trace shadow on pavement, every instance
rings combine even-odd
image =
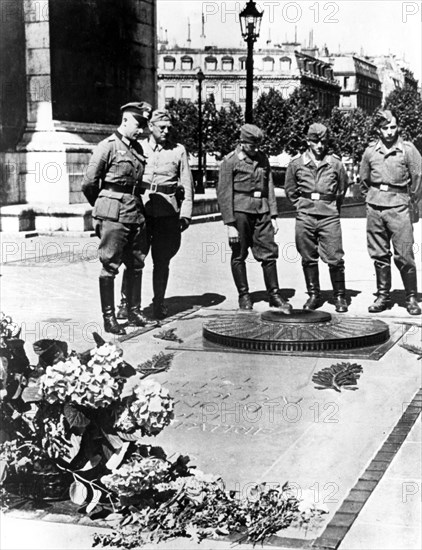
[[[265,291],[256,291],[251,293],[250,294],[252,302],[253,303],[257,303],[263,301],[267,302],[269,301],[267,292]],[[286,300],[291,298],[295,295],[296,291],[295,289],[289,289],[284,288],[280,289],[279,293],[282,298]]]
[[[206,293],[202,295],[173,296],[165,299],[165,304],[169,311],[168,316],[172,316],[182,312],[191,310],[194,306],[207,307],[218,305],[226,299],[226,297],[222,295],[214,293]],[[152,303],[149,306],[143,309],[143,313],[147,316],[153,318],[153,312]]]
[[[393,290],[391,293],[391,299],[392,307],[397,304],[400,307],[406,308],[406,298],[405,291],[403,290]],[[417,298],[418,302],[422,301],[422,295],[421,293],[417,293]]]
[[[324,304],[327,303],[333,305],[334,305],[335,301],[335,298],[332,290],[329,290],[325,291],[321,291],[321,295]],[[354,298],[360,294],[361,294],[361,291],[351,289],[347,289],[346,292],[346,301],[349,306],[352,302],[352,298]]]

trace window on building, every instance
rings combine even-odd
[[[170,56],[165,56],[164,59],[164,70],[174,70],[175,68],[176,61],[174,57]]]
[[[272,57],[268,56],[267,56],[263,58],[263,70],[266,71],[273,71],[274,69],[274,60]]]
[[[280,58],[280,70],[283,71],[290,71],[291,67],[291,59],[288,57],[284,57]]]
[[[192,87],[190,86],[182,86],[182,96],[181,94],[182,99],[187,100],[192,100]]]
[[[216,86],[212,85],[213,86],[206,86],[206,98],[209,99],[213,96],[215,99],[216,90]]]
[[[349,77],[345,76],[344,77],[343,88],[346,89],[348,89],[349,83]]]
[[[239,99],[241,102],[245,102],[246,100],[246,86],[240,86],[239,91]]]
[[[245,57],[240,57],[239,60],[239,69],[242,70],[246,70],[246,62],[247,58]]]
[[[193,65],[193,61],[192,57],[188,56],[184,56],[181,58],[181,62],[182,70],[192,70]]]
[[[225,103],[236,100],[236,96],[234,86],[229,84],[230,85],[223,85],[222,90],[222,99]]]
[[[234,62],[233,58],[229,56],[226,56],[222,58],[222,70],[227,71],[232,71],[233,69]]]
[[[165,86],[165,100],[166,102],[174,98],[175,98],[175,86]]]
[[[215,71],[217,68],[217,60],[216,58],[212,56],[209,56],[205,58],[205,60],[206,70],[211,71]]]

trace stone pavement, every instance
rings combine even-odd
[[[168,454],[188,454],[201,470],[223,476],[227,486],[246,496],[252,484],[263,480],[271,484],[291,482],[301,496],[329,509],[320,531],[306,533],[290,529],[273,543],[280,547],[318,547],[350,549],[420,548],[420,448],[416,420],[420,410],[420,398],[413,399],[420,386],[420,361],[396,343],[377,361],[364,358],[302,355],[272,355],[204,350],[201,335],[203,321],[236,310],[237,299],[230,273],[230,252],[222,222],[194,225],[184,234],[182,248],[173,263],[167,296],[173,320],[163,328],[174,328],[184,342],[179,345],[153,337],[164,329],[159,327],[121,342],[127,362],[137,365],[161,351],[176,353],[170,370],[154,377],[169,388],[176,401],[176,421],[152,441],[163,446]],[[97,287],[99,264],[96,255],[96,239],[76,234],[34,238],[2,234],[2,309],[23,325],[22,336],[29,342],[48,337],[66,340],[79,352],[93,346],[92,330],[103,335]],[[372,302],[375,283],[373,268],[367,255],[364,219],[343,219],[347,287],[351,303],[348,317],[368,317],[367,304]],[[295,308],[300,308],[306,299],[301,264],[294,245],[294,219],[280,219],[278,238],[280,250],[279,268],[280,286]],[[46,532],[46,548],[84,548],[88,544],[87,527],[67,525],[69,536],[53,523],[18,518],[13,512],[2,519],[3,531],[11,533],[12,525],[26,525],[26,533]],[[404,308],[404,296],[398,272],[393,267],[394,308],[377,316],[386,322],[399,341],[421,346],[421,319],[408,316]],[[364,367],[357,392],[316,391],[311,380],[315,371],[345,360],[358,363]],[[250,283],[257,312],[267,309],[261,270],[255,261],[247,263]],[[321,265],[321,286],[327,301],[321,309],[333,313],[328,268]],[[143,303],[147,307],[151,300],[151,266],[148,260],[144,276]],[[28,543],[5,537],[1,548],[39,548]],[[416,257],[421,266],[421,223],[414,227],[417,236]],[[226,543],[214,542],[201,548],[221,548]],[[70,533],[75,529],[81,532],[80,544]],[[188,548],[187,540],[167,547]]]

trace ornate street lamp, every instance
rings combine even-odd
[[[203,132],[202,109],[202,83],[205,78],[205,76],[201,69],[199,69],[196,76],[198,83],[198,170],[196,186],[195,190],[197,194],[205,194],[204,188],[203,179],[203,151],[202,147],[203,141]]]
[[[246,94],[245,117],[245,122],[250,123],[252,122],[253,97],[253,45],[259,36],[262,17],[264,12],[260,12],[256,7],[256,3],[252,0],[249,0],[242,12],[239,15],[242,36],[247,43],[246,78]]]

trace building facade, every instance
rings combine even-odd
[[[390,54],[388,55],[383,55],[370,58],[371,62],[375,64],[380,78],[383,101],[387,98],[389,94],[395,90],[408,86],[416,90],[418,89],[418,82],[409,69],[408,65],[404,60],[399,58],[396,55]]]
[[[246,48],[222,48],[207,46],[202,48],[170,47],[161,43],[158,53],[158,105],[163,108],[170,99],[180,99],[196,101],[198,96],[197,72],[201,68],[206,78],[203,83],[204,97],[214,96],[217,108],[225,106],[231,101],[244,107],[246,99]],[[257,49],[254,53],[254,102],[262,93],[266,93],[272,88],[277,89],[286,99],[300,85],[305,84],[312,88],[318,97],[324,115],[330,113],[332,108],[338,105],[340,94],[340,86],[334,77],[331,65],[299,51],[300,44],[295,42],[283,44],[279,47],[270,47],[263,49]]]
[[[372,114],[381,105],[382,99],[381,82],[378,75],[376,65],[365,59],[352,54],[347,55],[332,55],[322,58],[332,64],[335,78],[340,82],[341,87],[339,108],[346,110],[360,108],[368,114]]]

